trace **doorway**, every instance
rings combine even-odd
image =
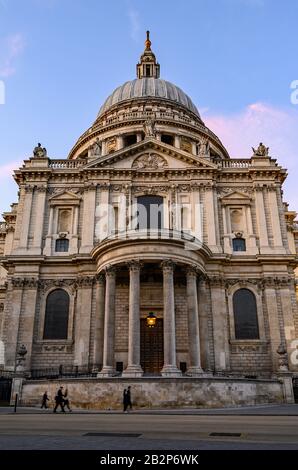
[[[12,384],[12,379],[3,377],[0,377],[0,406],[4,406],[9,405],[10,401]]]
[[[163,319],[157,318],[156,323],[154,328],[148,328],[146,318],[141,318],[141,326],[140,330],[141,334],[141,365],[143,370],[145,374],[159,375],[163,366],[164,359],[163,336]]]

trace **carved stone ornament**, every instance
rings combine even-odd
[[[77,279],[77,283],[78,287],[87,288],[92,287],[95,281],[95,277],[93,276],[83,276],[78,278]]]
[[[106,141],[106,146],[108,154],[109,153],[115,152],[116,150],[117,140],[116,142],[116,137],[113,137],[111,138]]]
[[[156,154],[153,154],[149,153],[140,156],[135,159],[133,163],[132,168],[140,170],[154,170],[163,169],[167,167],[168,165],[166,160],[160,156]]]
[[[127,265],[130,271],[140,272],[139,271],[141,270],[142,264],[140,261],[141,260],[131,260],[127,262]]]
[[[236,239],[237,238],[242,238],[243,237],[243,233],[241,232],[236,232],[234,234]]]
[[[147,185],[149,186],[135,186],[132,188],[132,192],[135,194],[152,194],[167,193],[169,189],[169,187],[165,185],[161,185],[151,186]]]
[[[175,268],[175,263],[170,259],[168,259],[161,262],[161,267],[163,271],[164,274],[168,273],[172,273],[173,272]]]
[[[57,288],[62,288],[67,287],[71,288],[74,293],[75,288],[76,290],[77,284],[76,279],[48,279],[42,279],[44,280],[39,280],[39,288],[42,293],[46,292],[49,289],[54,287]]]
[[[192,151],[192,144],[190,140],[186,137],[181,137],[181,141],[180,146],[181,150],[191,153]]]

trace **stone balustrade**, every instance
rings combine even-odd
[[[85,160],[80,159],[72,160],[61,159],[57,160],[51,160],[49,166],[54,169],[74,169],[79,168],[85,165],[86,165],[87,161]]]

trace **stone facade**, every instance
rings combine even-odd
[[[141,342],[140,322],[152,311],[163,324],[163,364],[157,375],[180,378],[182,371],[192,378],[203,376],[271,378],[283,370],[295,373],[297,366],[293,358],[298,330],[298,319],[295,284],[297,229],[294,222],[296,213],[290,212],[282,199],[282,187],[287,172],[267,153],[255,151],[251,158],[232,159],[216,135],[206,127],[190,98],[174,85],[159,79],[159,67],[148,43],[138,66],[138,79],[124,85],[107,100],[93,125],[79,138],[66,159],[58,160],[49,157],[44,149],[34,152],[13,175],[19,187],[19,201],[6,213],[0,227],[0,337],[4,345],[4,355],[0,356],[0,368],[15,371],[20,345],[26,346],[25,368],[27,375],[38,369],[74,367],[98,374],[98,380],[106,380],[123,369],[123,377],[143,377],[143,354],[151,354]],[[66,291],[69,299],[67,333],[64,338],[46,338],[45,329],[48,295],[58,290]],[[236,292],[242,289],[251,293],[256,306],[258,336],[253,338],[237,338],[234,300]],[[163,203],[160,227],[154,232],[135,230],[138,200],[158,196]],[[235,248],[238,242],[243,244],[241,251]],[[280,344],[284,349],[281,364]]]
[[[49,405],[54,404],[54,397],[60,385],[67,387],[72,406],[87,409],[92,408],[106,410],[117,410],[122,409],[122,390],[129,384],[132,388],[133,394],[132,398],[134,409],[151,408],[160,409],[174,407],[189,408],[234,406],[266,404],[271,403],[283,403],[285,399],[285,394],[282,383],[276,380],[240,380],[236,382],[230,379],[201,379],[197,378],[189,379],[182,378],[178,379],[161,379],[157,380],[145,378],[141,380],[121,379],[108,379],[94,380],[91,388],[89,380],[78,380],[52,381],[46,385],[50,399]],[[43,395],[46,384],[42,381],[26,381],[22,388],[21,400],[23,405],[31,406],[40,405],[39,397]]]

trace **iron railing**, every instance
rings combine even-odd
[[[96,377],[97,373],[95,369],[91,366],[67,366],[62,365],[50,368],[34,369],[30,370],[30,379],[34,380],[45,379],[72,378],[81,377]]]

